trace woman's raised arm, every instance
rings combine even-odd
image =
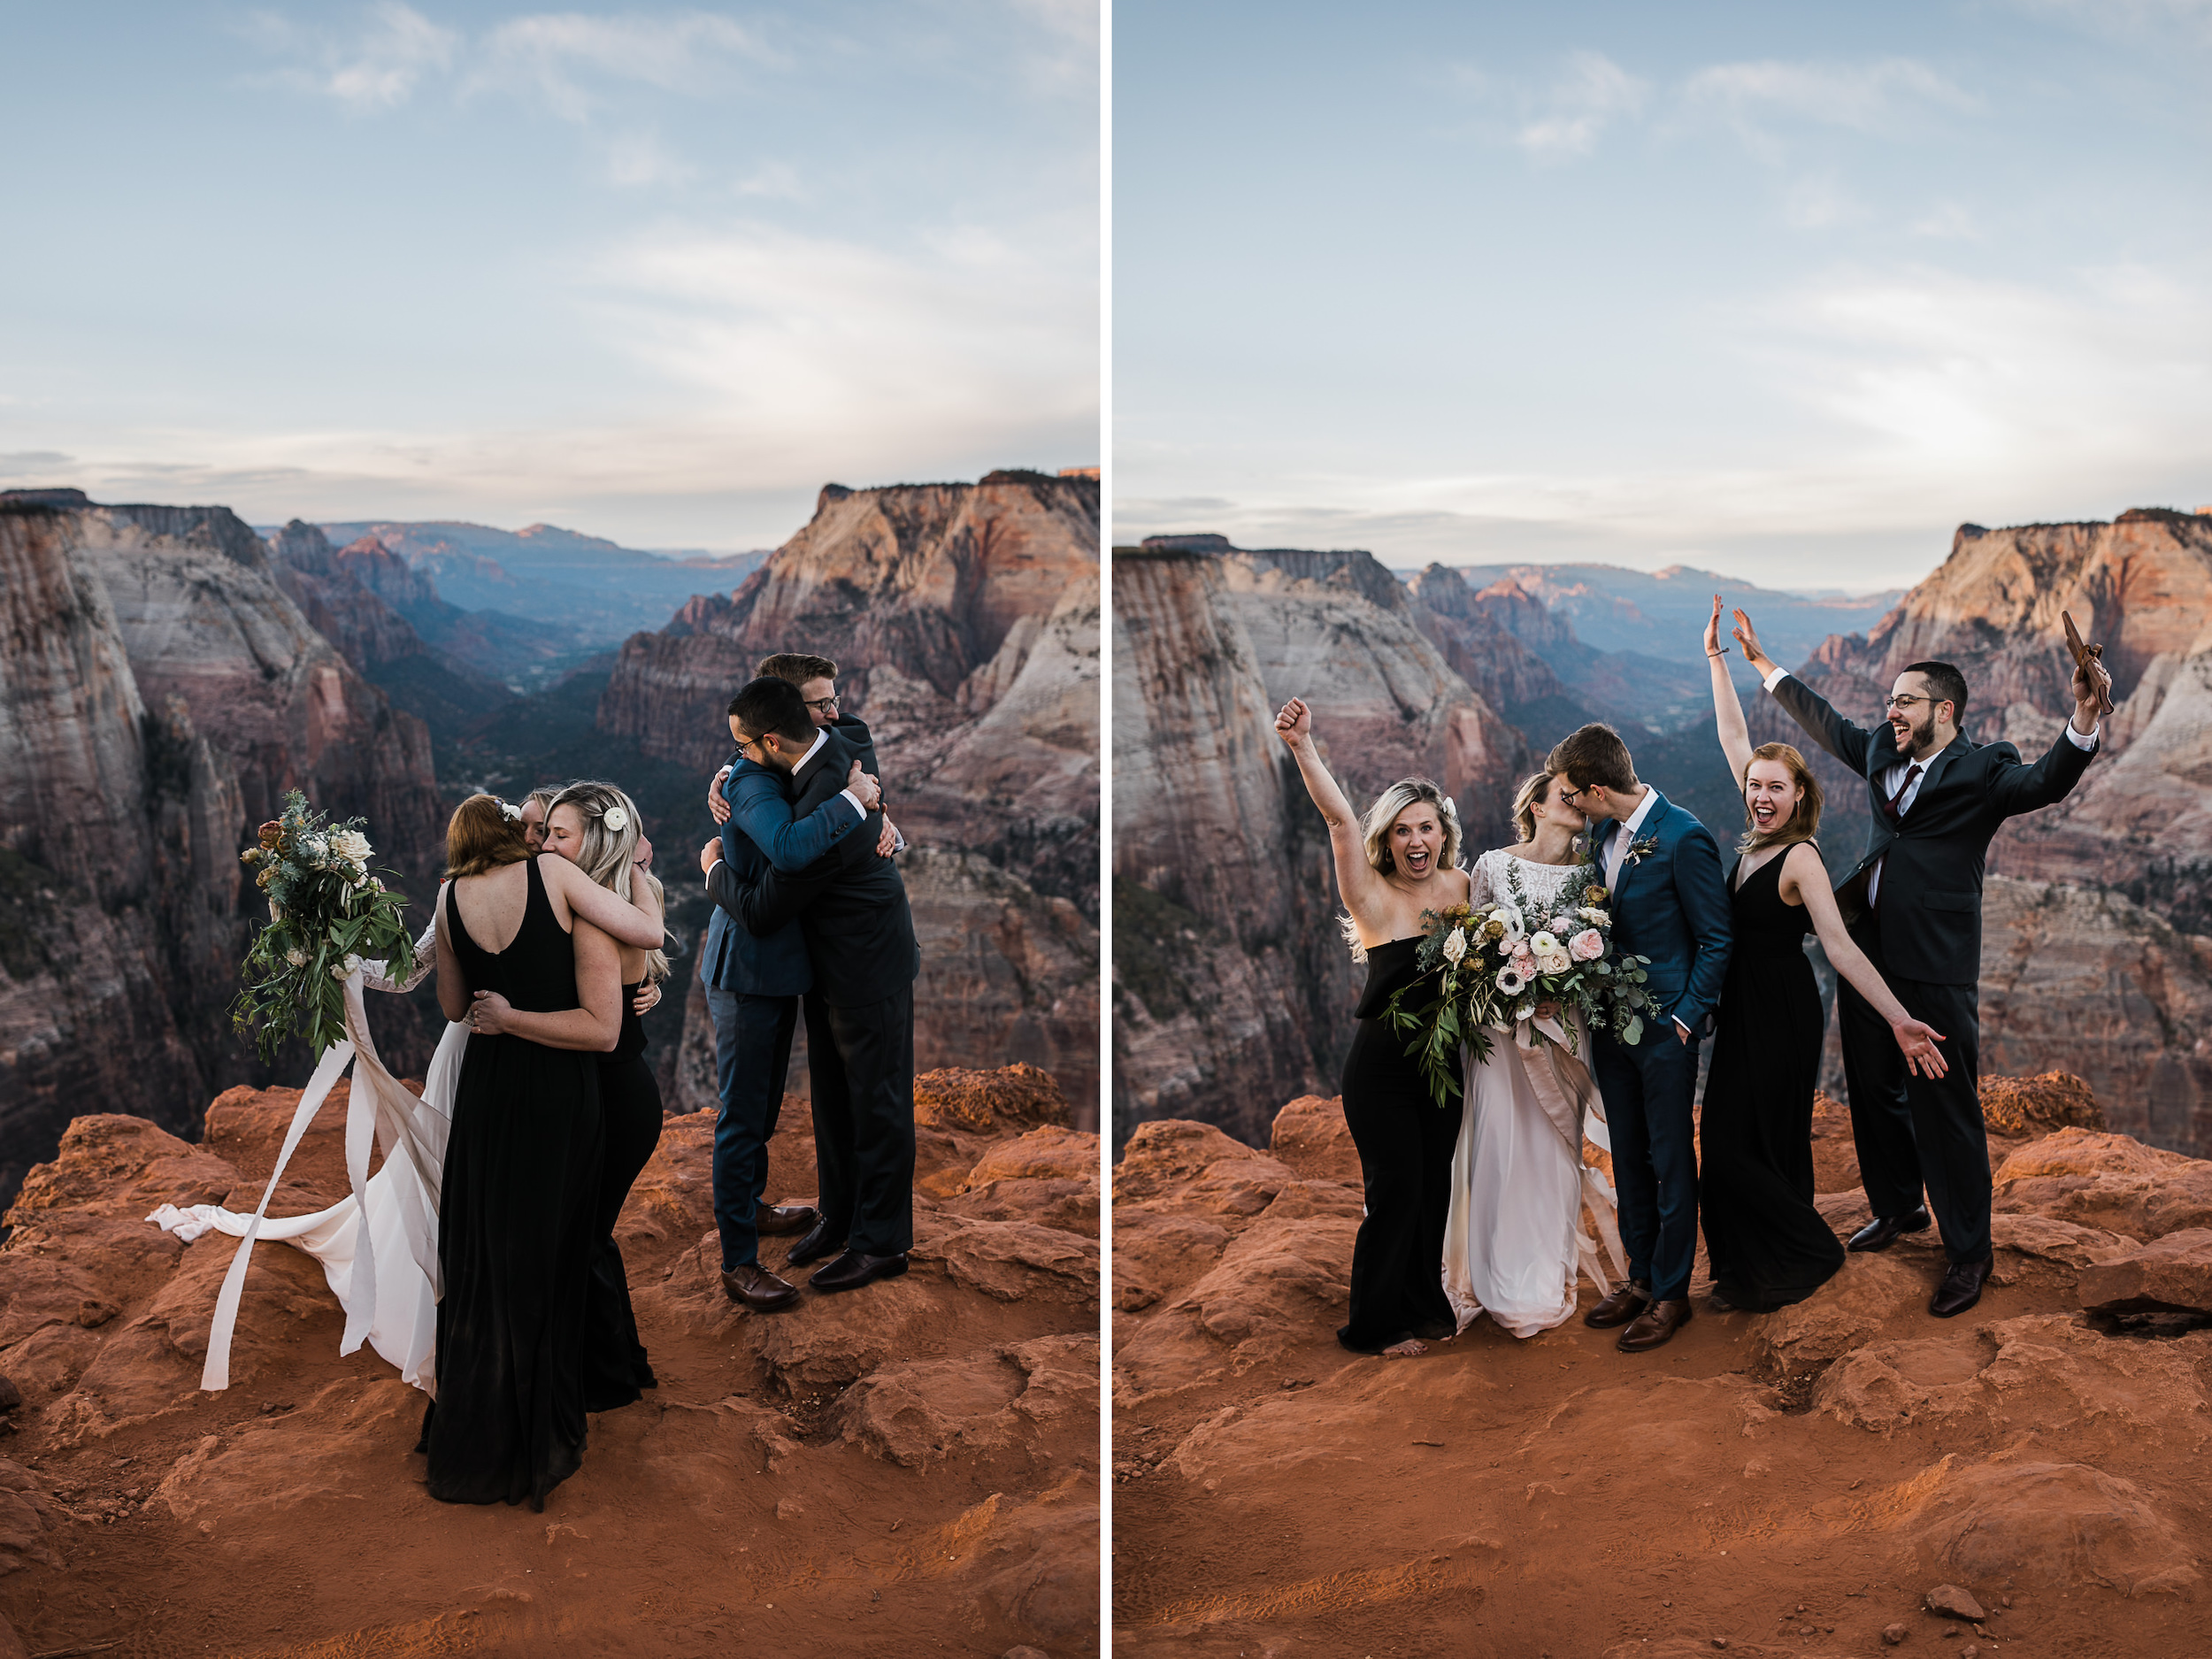
[[[547,853],[536,858],[541,877],[562,894],[572,911],[612,936],[618,942],[647,950],[662,948],[665,929],[660,911],[641,884],[634,883],[634,892],[641,895],[644,902],[626,901],[593,880],[568,859]]]
[[[1793,897],[1805,907],[1829,961],[1839,975],[1849,981],[1887,1023],[1911,1070],[1932,1079],[1944,1076],[1948,1067],[1937,1046],[1945,1036],[1908,1013],[1863,952],[1852,941],[1842,922],[1826,870],[1813,842],[1800,842],[1785,852],[1780,890],[1786,902]]]
[[[1356,921],[1383,880],[1367,860],[1358,816],[1320,757],[1311,733],[1310,710],[1301,699],[1293,698],[1278,715],[1275,728],[1291,751],[1310,795],[1328,828],[1340,892]]]
[[[1722,599],[1716,595],[1711,616],[1705,632],[1704,647],[1710,670],[1712,692],[1719,739],[1740,791],[1752,756],[1752,748],[1740,701],[1726,666],[1727,648],[1720,644]]]

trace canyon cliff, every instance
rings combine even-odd
[[[214,1301],[239,1241],[214,1233],[187,1244],[143,1219],[157,1203],[256,1205],[299,1099],[296,1089],[230,1089],[205,1108],[204,1136],[184,1141],[135,1115],[82,1115],[14,1199],[0,1262],[0,1654],[132,1650],[152,1638],[181,1651],[400,1655],[585,1653],[668,1659],[708,1653],[851,1654],[929,1650],[988,1659],[1027,1648],[1071,1659],[1098,1652],[1100,1169],[1096,1138],[1071,1129],[1067,1102],[1049,1075],[1016,1066],[918,1076],[914,1253],[904,1276],[765,1317],[733,1306],[722,1291],[711,1200],[712,1113],[670,1118],[614,1228],[658,1386],[629,1407],[593,1416],[582,1469],[549,1495],[544,1512],[432,1502],[415,1447],[426,1401],[370,1348],[340,1356],[343,1317],[318,1263],[283,1243],[260,1242],[244,1286],[227,1393],[198,1390]],[[343,1084],[300,1143],[271,1213],[314,1210],[346,1191]],[[790,1101],[768,1149],[767,1192],[780,1201],[813,1194],[816,1165],[804,1102]],[[764,1240],[763,1261],[781,1269],[789,1239]]]
[[[694,598],[658,633],[634,634],[623,646],[597,707],[597,732],[653,760],[691,770],[698,796],[731,748],[725,708],[764,655],[805,649],[836,661],[843,710],[867,720],[874,740],[891,816],[915,850],[903,872],[925,946],[916,1033],[922,1064],[1018,1058],[1059,1075],[1087,1127],[1096,1095],[1099,718],[1098,482],[1008,471],[972,484],[823,488],[814,518],[732,593]],[[687,1024],[686,1049],[704,1051],[703,999]],[[695,1065],[675,1079],[680,1089],[697,1087]]]
[[[7,1188],[88,1101],[129,1110],[173,1129],[189,1128],[213,1088],[266,1073],[232,1034],[226,1012],[257,906],[240,878],[237,851],[296,786],[328,811],[366,816],[381,859],[413,879],[430,868],[443,830],[423,727],[385,700],[303,618],[257,535],[225,510],[96,506],[71,491],[0,496],[0,1186]]]
[[[2090,770],[2064,803],[2009,821],[1991,847],[1983,967],[1985,1056],[2001,1041],[2008,1066],[2059,1064],[2090,1073],[2115,1126],[2177,1151],[2212,1152],[2212,946],[2201,936],[2212,931],[2212,516],[2141,509],[2111,521],[1958,529],[1947,561],[1864,634],[1831,635],[1795,672],[1852,719],[1876,727],[1894,676],[1913,661],[1947,660],[1963,671],[1970,690],[1965,728],[1976,741],[2009,741],[2032,762],[2057,740],[2072,706],[2061,612],[2070,612],[2085,638],[2103,643],[2116,705]],[[1856,859],[1870,812],[1864,782],[1813,747],[1770,697],[1747,698],[1755,741],[1795,741],[1811,757],[1831,801],[1825,836],[1831,859]]]
[[[1335,931],[1335,882],[1322,825],[1271,726],[1275,710],[1294,695],[1310,700],[1324,754],[1356,805],[1407,774],[1432,777],[1455,797],[1470,841],[1490,846],[1503,832],[1515,781],[1533,762],[1527,742],[1451,664],[1422,627],[1429,614],[1367,553],[1233,549],[1219,537],[1172,537],[1116,552],[1116,1130],[1120,1136],[1144,1118],[1194,1114],[1248,1137],[1263,1135],[1275,1101],[1336,1074],[1348,1036],[1355,970]]]

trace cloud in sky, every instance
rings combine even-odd
[[[1584,156],[1594,150],[1605,127],[1617,118],[1632,116],[1642,109],[1650,89],[1647,82],[1629,73],[1602,54],[1580,50],[1570,56],[1564,73],[1546,96],[1547,112],[1522,125],[1513,136],[1515,143],[1540,159]]]
[[[224,501],[258,518],[421,512],[511,524],[552,518],[644,545],[760,547],[790,533],[822,482],[972,477],[993,466],[1098,461],[1097,24],[1094,9],[1066,0],[827,0],[792,12],[699,3],[661,10],[568,12],[478,0],[384,0],[259,12],[230,27],[178,8],[118,45],[74,8],[7,14],[0,45],[58,68],[0,106],[0,148],[35,159],[28,208],[58,238],[125,219],[165,247],[164,262],[107,263],[88,282],[40,260],[0,263],[0,484],[74,484],[104,499]]]

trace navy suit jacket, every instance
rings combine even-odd
[[[1631,846],[1650,840],[1656,844],[1632,862],[1624,856],[1609,900],[1616,950],[1650,958],[1646,988],[1662,1021],[1678,1019],[1694,1033],[1717,1010],[1732,940],[1731,902],[1716,841],[1701,821],[1654,790],[1655,798]],[[1622,826],[1609,819],[1593,846],[1601,880],[1610,844]]]
[[[855,818],[850,803],[834,793],[806,816],[795,818],[782,774],[741,757],[736,755],[722,792],[733,809],[721,830],[723,858],[708,878],[709,891],[716,902],[703,944],[705,980],[712,988],[757,995],[797,995],[813,988],[813,972],[803,931],[795,920],[763,935],[751,933],[733,915],[739,887],[757,881],[772,868],[795,873],[815,863],[864,819]],[[854,720],[834,728],[869,773],[877,771],[867,727]]]

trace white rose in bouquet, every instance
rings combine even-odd
[[[372,847],[365,834],[357,830],[347,829],[334,833],[329,839],[330,847],[338,856],[357,864],[364,863],[371,856]]]
[[[1609,911],[1595,907],[1584,907],[1576,913],[1580,918],[1594,927],[1603,927],[1610,925]]]
[[[1440,948],[1445,959],[1455,967],[1465,958],[1468,947],[1464,927],[1455,927]]]

